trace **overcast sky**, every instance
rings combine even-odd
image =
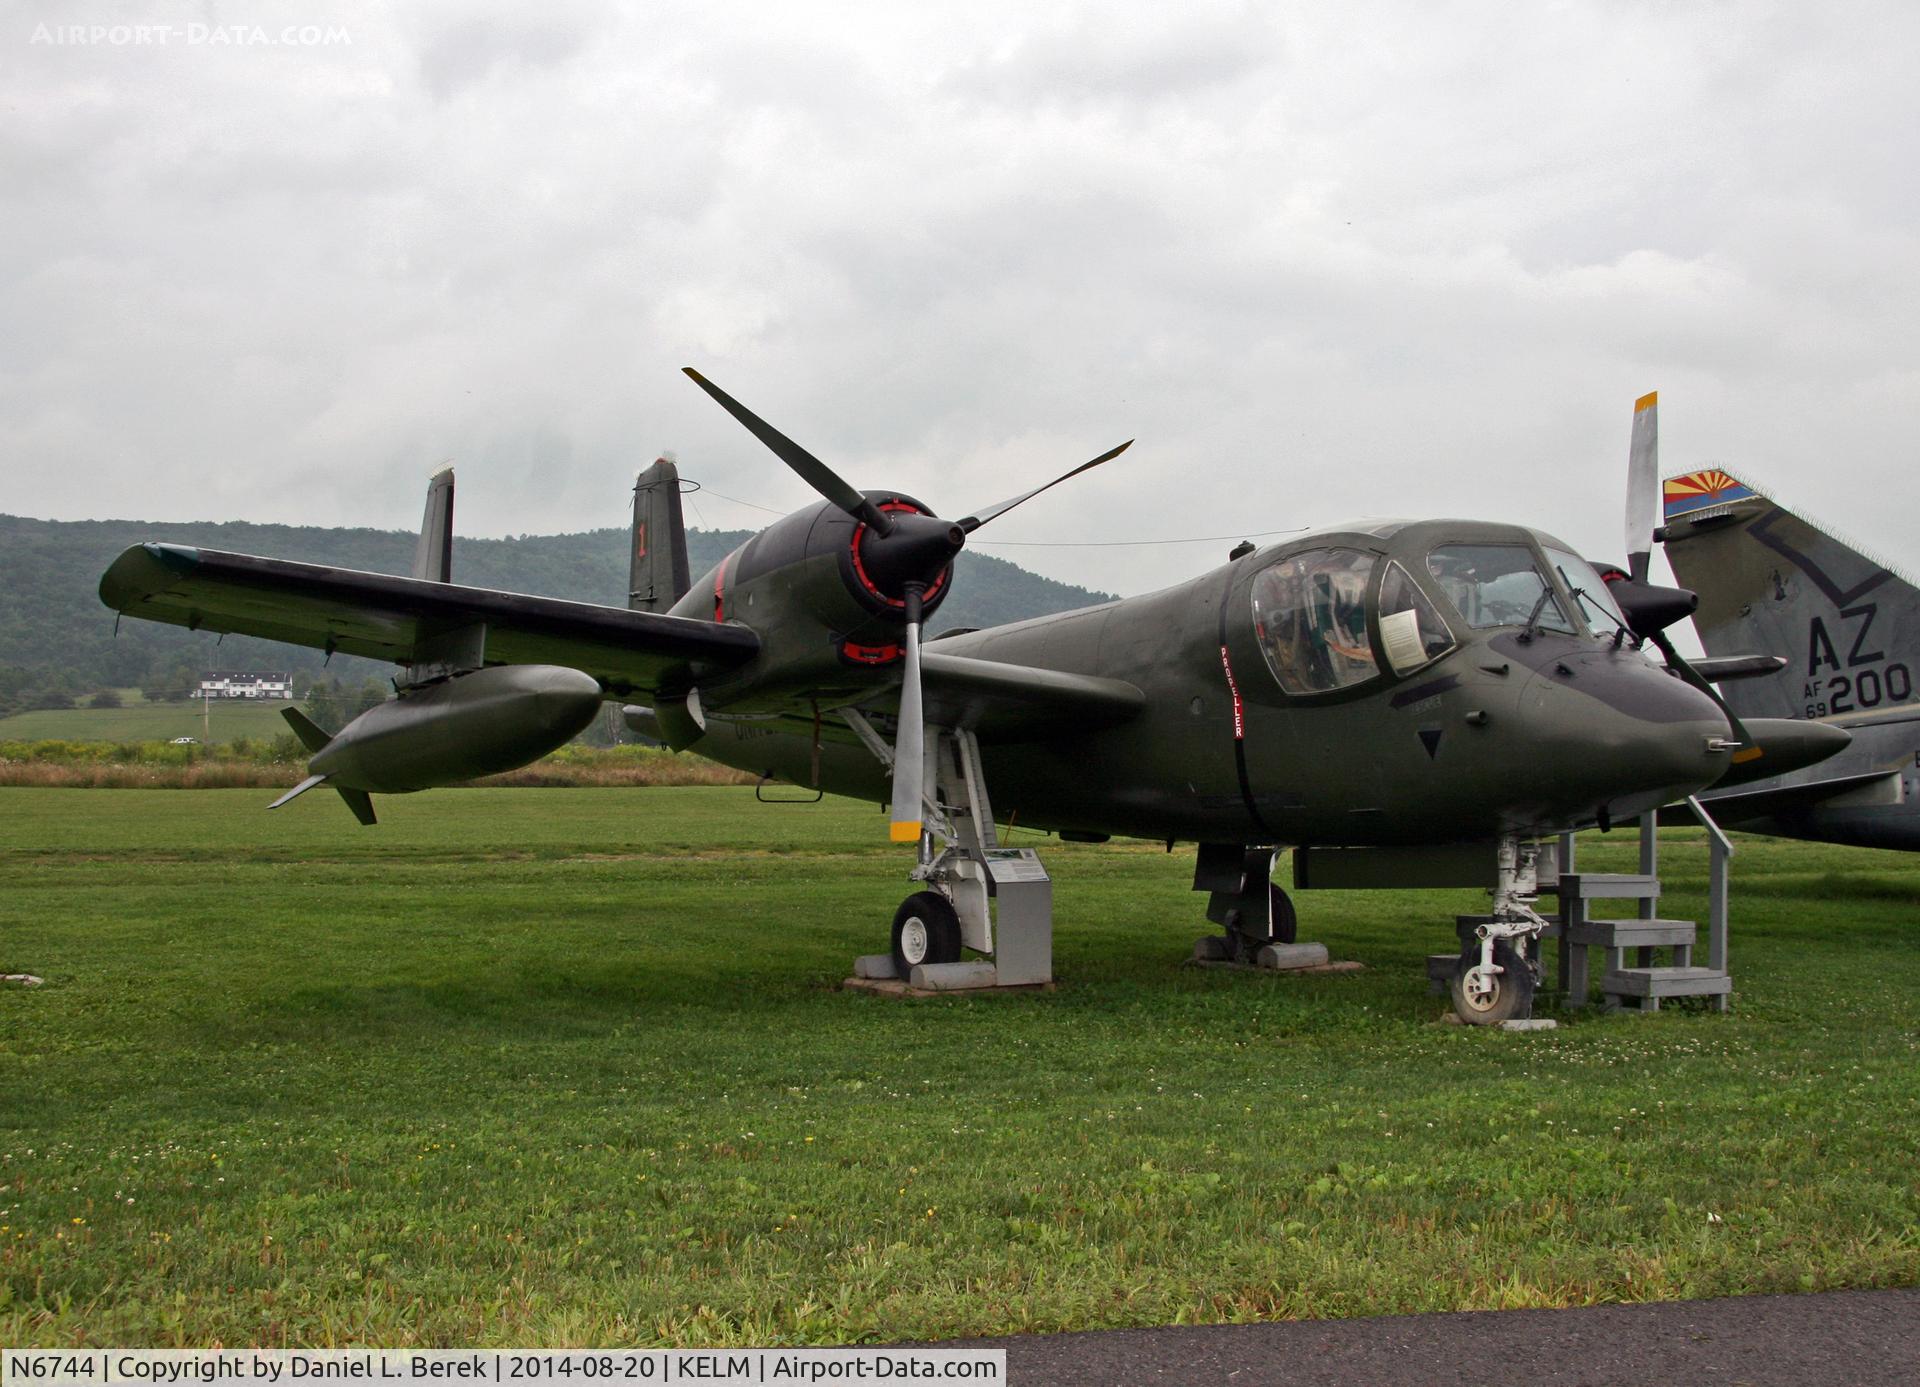
[[[980,547],[1061,578],[1133,593],[1203,570],[1229,546],[995,547],[1253,533],[1369,515],[1465,514],[1538,524],[1596,556],[1617,557],[1632,400],[1659,388],[1664,470],[1726,465],[1916,568],[1914,451],[1920,417],[1920,5],[1860,4],[871,3],[182,4],[60,0],[0,12],[0,511],[50,518],[219,519],[414,527],[426,474],[453,459],[463,534],[542,533],[623,524],[633,472],[666,448],[703,484],[690,523],[745,528],[806,503],[812,495],[678,373],[692,363],[860,485],[898,487],[958,516],[1136,436],[1130,453],[993,525]]]

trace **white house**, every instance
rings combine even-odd
[[[202,676],[196,695],[204,698],[289,700],[293,697],[291,674],[286,672],[209,672]]]

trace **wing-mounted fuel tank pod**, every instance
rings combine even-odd
[[[370,808],[363,812],[355,797],[370,793],[404,793],[453,784],[518,768],[562,746],[590,725],[603,699],[599,681],[580,671],[560,666],[510,665],[476,670],[415,689],[365,712],[331,738],[291,709],[285,716],[314,752],[309,764],[309,780],[270,807],[278,807],[305,790],[322,784],[341,791],[365,822],[373,822]]]
[[[293,709],[283,715],[312,753],[307,780],[269,807],[278,808],[306,790],[324,784],[337,790],[364,825],[376,821],[368,794],[412,792],[518,768],[550,752],[582,732],[597,712],[604,694],[598,679],[569,667],[527,664],[486,667],[487,626],[483,621],[421,622],[416,626],[396,699],[373,707],[332,736]],[[451,583],[454,474],[448,467],[432,477],[411,576],[433,583]]]

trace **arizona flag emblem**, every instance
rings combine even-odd
[[[1679,515],[1713,505],[1723,504],[1756,495],[1752,489],[1725,471],[1709,469],[1666,480],[1663,487],[1664,517],[1669,520]]]

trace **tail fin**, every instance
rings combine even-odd
[[[282,709],[282,716],[309,751],[317,754],[332,742],[333,738],[305,715],[292,708]],[[374,826],[376,819],[370,796],[366,791],[333,785],[348,807],[363,826]],[[274,801],[268,808],[277,809],[308,790],[328,781],[327,774],[310,775],[291,791]]]
[[[362,826],[375,826],[377,821],[370,796],[366,791],[335,786],[338,792],[350,810]]]
[[[450,466],[434,474],[429,483],[421,532],[416,547],[411,573],[411,577],[446,583],[451,581],[451,561],[454,485],[454,472]]]
[[[332,739],[330,735],[296,709],[289,707],[282,710],[282,716],[309,752],[317,753],[328,745]]]
[[[1915,669],[1920,666],[1920,592],[1907,580],[1725,471],[1708,470],[1666,480],[1663,488],[1668,560],[1679,581],[1701,597],[1694,624],[1711,657],[1773,654],[1786,657],[1788,666],[1777,675],[1741,679],[1723,686],[1724,697],[1742,717],[1839,718],[1913,702]]]
[[[690,589],[690,581],[678,470],[673,460],[663,457],[637,477],[635,488],[629,591],[629,609],[665,613]]]

